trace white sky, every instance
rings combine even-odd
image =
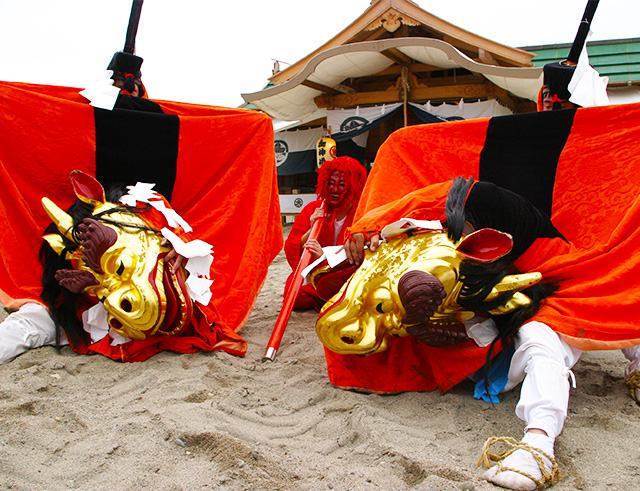
[[[145,0],[136,45],[136,54],[143,57],[143,79],[152,98],[236,107],[243,102],[240,93],[261,90],[270,75],[274,58],[292,63],[305,56],[345,27],[369,6],[369,0]],[[113,53],[123,48],[132,0],[0,0],[0,80],[83,87],[102,76]],[[587,0],[415,0],[422,8],[460,27],[498,42],[517,47],[543,44],[572,42]],[[592,40],[640,37],[640,0],[601,0],[592,25]]]

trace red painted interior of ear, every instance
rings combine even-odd
[[[95,202],[104,203],[106,200],[104,190],[101,184],[93,177],[79,170],[75,170],[70,173],[70,179],[74,192],[78,198],[84,202]]]
[[[489,262],[497,260],[510,252],[513,246],[513,241],[510,235],[494,229],[487,228],[483,228],[472,233],[466,236],[456,248],[459,252],[469,258],[482,262]]]

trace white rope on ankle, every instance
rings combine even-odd
[[[640,387],[640,370],[635,370],[637,371],[632,372],[625,377],[625,382],[627,386],[629,393],[630,397],[640,406],[640,401],[637,396],[636,392]]]
[[[521,475],[529,479],[534,482],[538,489],[542,489],[555,484],[559,481],[560,475],[557,462],[553,456],[536,447],[534,447],[523,441],[518,441],[510,437],[490,437],[485,443],[476,464],[479,467],[491,468],[495,464],[497,467],[496,474],[503,472],[510,471]],[[517,450],[523,450],[527,452],[532,456],[538,467],[541,474],[541,478],[537,479],[530,474],[520,469],[504,466],[503,461]],[[490,448],[501,443],[506,445],[508,449],[493,453]],[[549,470],[544,462],[543,457],[548,460],[551,468]]]

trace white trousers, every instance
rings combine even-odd
[[[570,370],[580,358],[581,351],[570,346],[549,327],[541,322],[534,321],[526,324],[521,327],[516,338],[515,352],[510,366],[506,390],[510,390],[522,381],[521,396],[516,408],[516,415],[526,423],[525,431],[531,428],[543,429],[554,440],[562,430],[567,413],[570,383],[569,377],[573,378],[573,374]]]
[[[0,323],[0,364],[8,362],[29,349],[55,344],[56,332],[55,325],[46,308],[40,304],[28,303],[21,306],[19,310],[8,315],[6,319]],[[64,336],[60,343],[67,344]]]

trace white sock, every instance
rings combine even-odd
[[[640,371],[640,359],[637,359],[630,362],[625,371],[625,375],[627,376],[631,374],[636,371]]]
[[[631,347],[622,349],[622,351],[625,357],[631,362],[640,362],[640,345],[636,345]]]
[[[483,478],[499,486],[515,490],[533,490],[537,489],[536,483],[529,478],[519,473],[507,470],[499,472],[500,466],[496,464],[483,474]],[[517,469],[525,473],[530,475],[538,481],[543,477],[537,463],[529,451],[521,450],[517,450],[500,463],[502,468],[507,467]],[[522,439],[522,442],[526,443],[530,446],[541,450],[553,458],[554,439],[542,434],[527,432]],[[545,456],[541,455],[548,472],[552,467],[551,463]]]

